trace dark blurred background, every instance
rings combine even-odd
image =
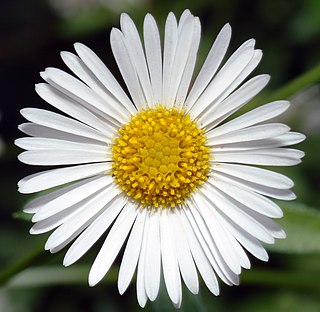
[[[47,236],[32,237],[27,233],[31,224],[19,217],[13,218],[14,213],[20,210],[31,197],[17,193],[16,182],[26,175],[38,170],[19,163],[16,158],[20,150],[13,145],[14,139],[21,136],[16,126],[24,121],[18,111],[24,107],[51,108],[35,94],[34,84],[42,81],[38,73],[48,66],[66,69],[59,55],[60,50],[72,51],[74,42],[79,41],[91,47],[102,59],[116,76],[120,77],[111,53],[109,38],[111,27],[118,27],[120,12],[128,12],[141,30],[144,16],[148,11],[154,15],[162,32],[167,14],[171,10],[178,16],[188,7],[194,15],[199,16],[202,24],[202,39],[199,52],[198,69],[202,63],[218,31],[227,21],[232,25],[233,35],[229,53],[235,50],[243,41],[252,37],[256,39],[256,46],[264,51],[263,60],[255,73],[269,73],[273,77],[266,91],[271,97],[274,91],[319,63],[320,40],[320,0],[262,0],[258,1],[242,0],[188,0],[184,1],[160,0],[13,0],[1,2],[0,19],[0,83],[1,93],[0,116],[0,136],[2,140],[2,151],[0,157],[0,268],[4,272],[18,261],[35,253],[39,253],[39,268],[46,264],[42,272],[29,276],[22,282],[0,288],[0,312],[62,311],[140,311],[135,296],[135,287],[131,286],[127,294],[119,297],[113,276],[103,284],[89,290],[86,281],[89,266],[97,249],[80,261],[82,266],[70,271],[60,265],[63,253],[49,257],[36,251],[42,247]],[[202,284],[200,296],[196,297],[184,292],[183,311],[320,311],[320,288],[313,285],[319,277],[320,250],[316,248],[302,254],[293,250],[284,253],[276,249],[271,253],[271,262],[265,265],[253,259],[253,271],[243,273],[243,286],[229,288],[221,284],[221,297],[213,297]],[[283,119],[297,131],[307,134],[308,140],[298,147],[307,152],[304,163],[297,168],[284,170],[296,183],[295,191],[299,201],[315,208],[320,207],[319,191],[320,157],[320,107],[318,86],[316,85],[295,95],[292,99],[292,108]],[[169,311],[173,309],[164,293],[155,303],[147,305],[147,311]],[[61,267],[61,279],[54,280],[55,271],[45,271],[46,266],[57,264]],[[314,224],[315,229],[320,231],[320,224]],[[320,237],[309,236],[310,241]]]

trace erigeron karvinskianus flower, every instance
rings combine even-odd
[[[88,47],[79,43],[74,44],[77,55],[67,52],[61,52],[62,59],[77,78],[56,68],[47,68],[40,76],[47,82],[36,85],[36,91],[44,100],[63,113],[25,107],[20,113],[30,122],[20,125],[20,130],[29,136],[16,140],[16,144],[26,150],[19,155],[20,161],[31,165],[60,166],[24,178],[19,183],[20,193],[30,193],[60,187],[31,201],[25,208],[25,212],[34,214],[31,234],[39,234],[53,230],[44,248],[54,253],[71,244],[64,258],[64,265],[69,266],[82,257],[101,236],[107,236],[90,270],[89,285],[96,285],[105,275],[125,243],[118,279],[118,287],[121,294],[126,290],[135,272],[138,302],[143,307],[148,299],[156,300],[162,273],[169,297],[177,308],[182,302],[181,279],[192,293],[196,294],[199,289],[198,273],[213,294],[219,295],[217,276],[228,285],[238,284],[242,268],[250,268],[250,261],[246,251],[262,261],[268,261],[268,256],[262,243],[273,244],[275,238],[285,238],[285,233],[271,218],[282,218],[282,210],[269,198],[292,200],[296,196],[290,189],[294,183],[284,175],[259,167],[264,166],[289,166],[298,164],[303,155],[301,151],[285,147],[303,141],[304,135],[290,131],[286,125],[277,123],[263,123],[284,112],[289,106],[288,101],[277,101],[263,105],[228,121],[226,119],[246,104],[265,87],[269,80],[269,75],[258,75],[243,83],[260,61],[263,52],[254,48],[255,41],[251,39],[243,43],[222,66],[231,35],[231,28],[227,23],[219,33],[197,77],[191,84],[200,38],[200,23],[187,9],[177,21],[173,13],[168,14],[165,26],[163,49],[155,19],[149,14],[145,16],[142,42],[132,20],[125,14],[121,15],[120,28],[111,30],[111,48],[129,93],[125,92],[105,65]]]

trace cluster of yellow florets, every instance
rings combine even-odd
[[[119,129],[119,136],[112,147],[113,157],[113,174],[117,183],[125,191],[127,195],[145,206],[156,207],[174,207],[182,203],[196,187],[200,185],[207,179],[209,170],[209,148],[205,146],[205,140],[204,131],[198,128],[195,122],[191,120],[189,115],[175,108],[169,109],[159,106],[157,108],[144,110],[131,117],[131,121]]]

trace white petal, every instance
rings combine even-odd
[[[185,68],[183,73],[177,93],[176,98],[176,106],[180,108],[182,108],[184,104],[190,84],[191,79],[194,71],[195,63],[196,65],[197,54],[200,42],[201,32],[201,25],[199,19],[196,17],[195,19],[194,32],[188,58],[186,62]]]
[[[236,111],[242,107],[247,103],[254,97],[266,86],[270,79],[270,75],[261,75],[254,77],[245,83],[217,106],[212,113],[206,113],[199,117],[199,123],[208,131],[216,126],[226,118]]]
[[[25,108],[20,111],[24,118],[28,119],[27,120],[43,126],[73,134],[105,142],[107,138],[104,134],[86,125],[75,120],[56,113],[41,109],[29,108]]]
[[[260,260],[264,261],[268,261],[268,254],[259,241],[244,230],[231,220],[226,220],[225,218],[221,218],[221,220],[226,228],[227,229],[228,229],[233,236],[238,240],[240,244],[254,256]]]
[[[95,144],[104,145],[109,142],[106,135],[105,141],[104,139],[103,143],[102,140],[97,140],[69,133],[63,131],[57,130],[44,126],[33,123],[24,123],[20,125],[19,124],[18,129],[24,133],[30,136],[45,138],[50,138],[54,139],[71,141],[76,142],[90,144]]]
[[[243,180],[270,187],[282,189],[287,189],[293,187],[294,184],[292,180],[285,176],[279,173],[268,170],[261,168],[250,166],[241,165],[233,164],[218,164],[215,166],[213,166],[213,170],[225,173],[225,174],[233,176]]]
[[[278,199],[285,200],[292,200],[296,198],[295,194],[291,191],[286,189],[281,189],[268,187],[257,184],[237,178],[238,177],[230,177],[221,173],[216,171],[214,175],[228,184],[235,185],[246,190],[250,190],[266,196]],[[209,182],[213,185],[215,185],[215,179],[209,178]]]
[[[231,28],[229,24],[226,24],[221,30],[216,38],[200,71],[188,96],[185,105],[188,110],[190,109],[197,100],[201,94],[205,89],[215,74],[227,50],[230,41],[231,35]]]
[[[257,125],[223,134],[221,135],[215,136],[215,134],[211,132],[207,133],[208,146],[216,146],[235,143],[251,141],[260,140],[271,138],[281,135],[289,131],[290,129],[289,127],[283,124],[275,123],[268,123],[270,124]]]
[[[100,173],[109,171],[111,168],[111,163],[103,163],[80,165],[71,167],[55,169],[49,170],[34,174],[28,176],[19,181],[18,185],[20,193],[31,193],[40,191],[61,185],[88,177],[96,175]]]
[[[46,166],[53,165],[61,165],[80,164],[100,162],[106,161],[110,161],[111,157],[107,157],[105,153],[100,153],[89,151],[84,151],[52,150],[49,154],[48,150],[33,150],[31,151],[26,151],[21,153],[18,158],[21,162],[32,165],[42,165]]]
[[[45,249],[50,251],[54,253],[60,250],[70,242],[77,236],[96,218],[105,210],[110,201],[118,195],[118,190],[115,188],[109,187],[104,189],[96,194],[77,204],[79,207],[79,211],[74,217],[63,224],[52,233],[48,239],[45,245]]]
[[[274,148],[270,149],[264,149],[252,150],[240,152],[215,152],[214,157],[214,162],[233,163],[238,163],[255,165],[276,166],[292,166],[301,163],[301,159],[304,155],[304,153],[298,150],[286,148]]]
[[[176,53],[176,49],[178,41],[178,35],[177,22],[174,15],[171,11],[168,15],[165,26],[164,42],[163,59],[163,80],[162,99],[161,103],[165,106],[167,105],[168,101],[169,94],[170,82],[174,60],[174,57]]]
[[[108,206],[101,215],[98,216],[81,234],[74,242],[68,250],[64,258],[63,263],[64,266],[68,266],[72,264],[82,257],[98,240],[109,227],[116,218],[126,203],[126,200],[124,196],[120,196],[111,201],[107,204]]]
[[[217,208],[226,216],[241,226],[245,230],[253,236],[264,242],[269,243],[274,243],[273,237],[253,218],[247,214],[243,212],[243,210],[239,208],[231,198],[224,197],[216,188],[212,186],[207,185],[201,190],[204,194],[210,201],[212,205],[213,210]]]
[[[139,258],[137,273],[137,280],[136,284],[137,294],[137,298],[138,302],[141,307],[144,307],[148,299],[145,287],[145,260],[146,248],[148,229],[148,223],[146,222],[145,221],[144,226],[142,238],[141,247]]]
[[[129,233],[137,215],[138,211],[134,204],[130,204],[130,200],[123,209],[112,227],[108,235],[95,260],[91,268],[89,275],[89,285],[92,286],[96,285],[105,275],[114,261],[120,250]]]
[[[176,98],[178,90],[184,71],[186,67],[188,58],[192,44],[196,44],[196,42],[192,42],[197,39],[193,36],[195,29],[195,18],[190,15],[183,24],[182,28],[179,34],[177,44],[173,61],[170,76],[167,78],[170,79],[168,92],[166,100],[165,105],[169,107],[173,107],[176,102]],[[162,77],[165,79],[167,77]]]
[[[90,151],[100,153],[105,153],[108,148],[106,144],[94,144],[80,143],[71,141],[54,139],[49,138],[33,137],[26,137],[20,138],[15,140],[15,144],[21,148],[27,150],[45,150],[49,151],[56,150],[63,150],[84,151]]]
[[[267,198],[261,195],[250,190],[246,190],[237,186],[226,183],[222,181],[217,177],[213,180],[215,181],[214,186],[218,187],[222,191],[228,195],[249,208],[267,216],[274,218],[279,218],[283,216],[283,213],[279,206]]]
[[[159,221],[160,217],[158,209],[147,214],[146,222],[148,223],[147,229],[148,229],[146,246],[145,255],[145,276],[144,274],[145,282],[145,287],[148,298],[152,301],[154,301],[158,294],[160,283],[161,256],[160,251],[160,234]]]
[[[90,49],[86,46],[80,43],[75,43],[74,47],[76,51],[82,60],[86,65],[104,86],[131,114],[135,114],[136,110],[133,104],[124,91],[118,82],[109,70],[97,55]]]
[[[128,111],[123,108],[113,97],[105,95],[105,100],[98,94],[93,90],[77,79],[71,75],[59,69],[55,68],[46,68],[46,70],[41,73],[42,78],[46,81],[51,85],[71,98],[87,108],[94,111],[98,113],[105,118],[106,122],[116,125],[127,122],[129,116]]]
[[[147,65],[146,60],[139,35],[135,25],[131,18],[127,14],[123,13],[120,20],[121,30],[124,36],[124,41],[132,63],[135,68],[142,89],[146,100],[148,105],[154,105],[154,98],[151,86]]]
[[[182,214],[180,209],[176,209],[176,210],[170,219],[171,224],[171,228],[173,232],[173,236],[175,243],[176,251],[181,275],[188,289],[194,294],[198,294],[199,289],[199,285],[196,267],[193,259],[187,239],[187,235],[182,225],[181,218],[182,218],[181,214]]]
[[[204,220],[211,235],[213,240],[216,245],[219,252],[226,263],[232,271],[236,274],[241,274],[241,267],[235,252],[229,239],[223,227],[222,227],[214,214],[213,208],[211,214],[210,208],[208,208],[209,204],[201,194],[197,193],[193,197]]]
[[[134,224],[127,243],[122,260],[119,271],[118,281],[118,285],[119,293],[122,295],[128,287],[130,282],[132,278],[137,265],[140,253],[142,243],[144,227],[145,227],[146,209],[142,209],[138,214],[137,218]]]
[[[239,284],[239,280],[238,275],[233,272],[226,263],[219,252],[216,246],[201,214],[200,214],[196,205],[193,201],[189,201],[188,205],[189,209],[184,209],[189,221],[191,226],[197,237],[202,248],[215,271],[222,280],[228,285]]]
[[[218,295],[219,293],[219,287],[218,282],[213,269],[206,255],[206,253],[201,246],[184,212],[184,210],[180,215],[185,231],[192,255],[198,269],[201,275],[203,280],[208,288],[213,294]]]
[[[120,71],[135,105],[140,110],[146,107],[146,100],[144,97],[143,91],[141,88],[136,71],[132,63],[128,52],[125,44],[125,40],[123,35],[120,30],[113,28],[110,35],[110,40],[112,51]]]
[[[35,89],[39,96],[47,102],[61,111],[78,120],[102,132],[106,137],[111,138],[112,130],[115,131],[115,128],[109,124],[103,121],[94,114],[69,97],[64,94],[57,89],[48,84],[44,83],[36,84]]]
[[[73,184],[75,185],[68,186],[62,189],[55,192],[55,196],[50,200],[46,197],[47,201],[45,204],[42,199],[42,204],[37,212],[33,217],[33,222],[37,222],[43,220],[52,216],[57,213],[58,213],[67,208],[84,200],[90,196],[113,183],[113,179],[111,176],[101,175]]]
[[[162,91],[162,57],[160,37],[158,29],[156,22],[151,14],[146,14],[144,21],[144,25],[143,29],[144,33],[144,43],[150,78],[153,94],[154,100],[153,98],[154,103],[161,103]]]
[[[171,216],[171,212],[166,209],[161,212],[160,224],[161,242],[161,250],[163,273],[167,291],[169,296],[171,300],[174,304],[178,304],[181,300],[182,292],[180,275],[177,257],[174,244],[172,238],[172,233],[170,227],[170,223],[169,219]]]
[[[208,132],[207,135],[210,135],[210,137],[214,137],[228,133],[251,126],[260,122],[262,122],[277,116],[284,112],[291,104],[287,101],[276,101],[264,105],[254,109],[216,128]]]
[[[190,112],[193,118],[198,117],[201,113],[205,112],[206,108],[221,95],[222,95],[224,91],[228,89],[245,68],[248,64],[252,58],[254,54],[254,50],[251,44],[247,42],[240,47],[229,59],[216,75],[191,109]]]

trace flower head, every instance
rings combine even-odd
[[[44,248],[56,253],[72,242],[64,258],[64,265],[70,265],[82,257],[97,240],[107,232],[105,240],[91,268],[88,281],[91,286],[97,284],[108,271],[126,241],[118,278],[119,293],[125,292],[136,270],[137,297],[142,308],[148,299],[156,300],[162,271],[169,298],[177,308],[182,302],[181,279],[193,294],[199,290],[198,271],[212,294],[219,295],[217,276],[228,285],[238,284],[241,268],[250,268],[250,261],[245,251],[266,262],[269,256],[260,242],[272,244],[275,238],[285,238],[285,233],[271,218],[282,218],[282,210],[269,198],[292,200],[296,196],[290,189],[294,183],[283,175],[260,167],[263,166],[291,166],[299,163],[303,152],[285,147],[305,140],[303,135],[292,131],[284,124],[265,122],[284,112],[289,106],[288,101],[277,101],[263,105],[226,122],[227,118],[246,104],[265,87],[269,80],[269,75],[258,75],[243,83],[261,60],[262,52],[254,48],[254,39],[248,40],[237,49],[225,63],[221,65],[230,41],[231,29],[227,23],[219,33],[196,79],[191,83],[200,41],[200,21],[186,9],[178,22],[172,12],[168,16],[165,26],[163,54],[158,28],[153,17],[148,13],[144,19],[143,44],[132,20],[125,14],[121,15],[121,28],[111,30],[111,47],[129,94],[124,91],[109,70],[89,48],[79,43],[74,44],[77,55],[67,52],[61,52],[62,60],[78,78],[56,68],[47,68],[40,76],[47,82],[36,85],[38,95],[64,114],[33,108],[22,109],[21,113],[30,122],[20,125],[20,129],[29,136],[16,140],[16,144],[27,151],[19,155],[20,161],[30,165],[60,166],[24,178],[18,184],[20,193],[32,193],[60,187],[31,201],[25,208],[25,212],[34,214],[31,234],[39,234],[53,230]]]

